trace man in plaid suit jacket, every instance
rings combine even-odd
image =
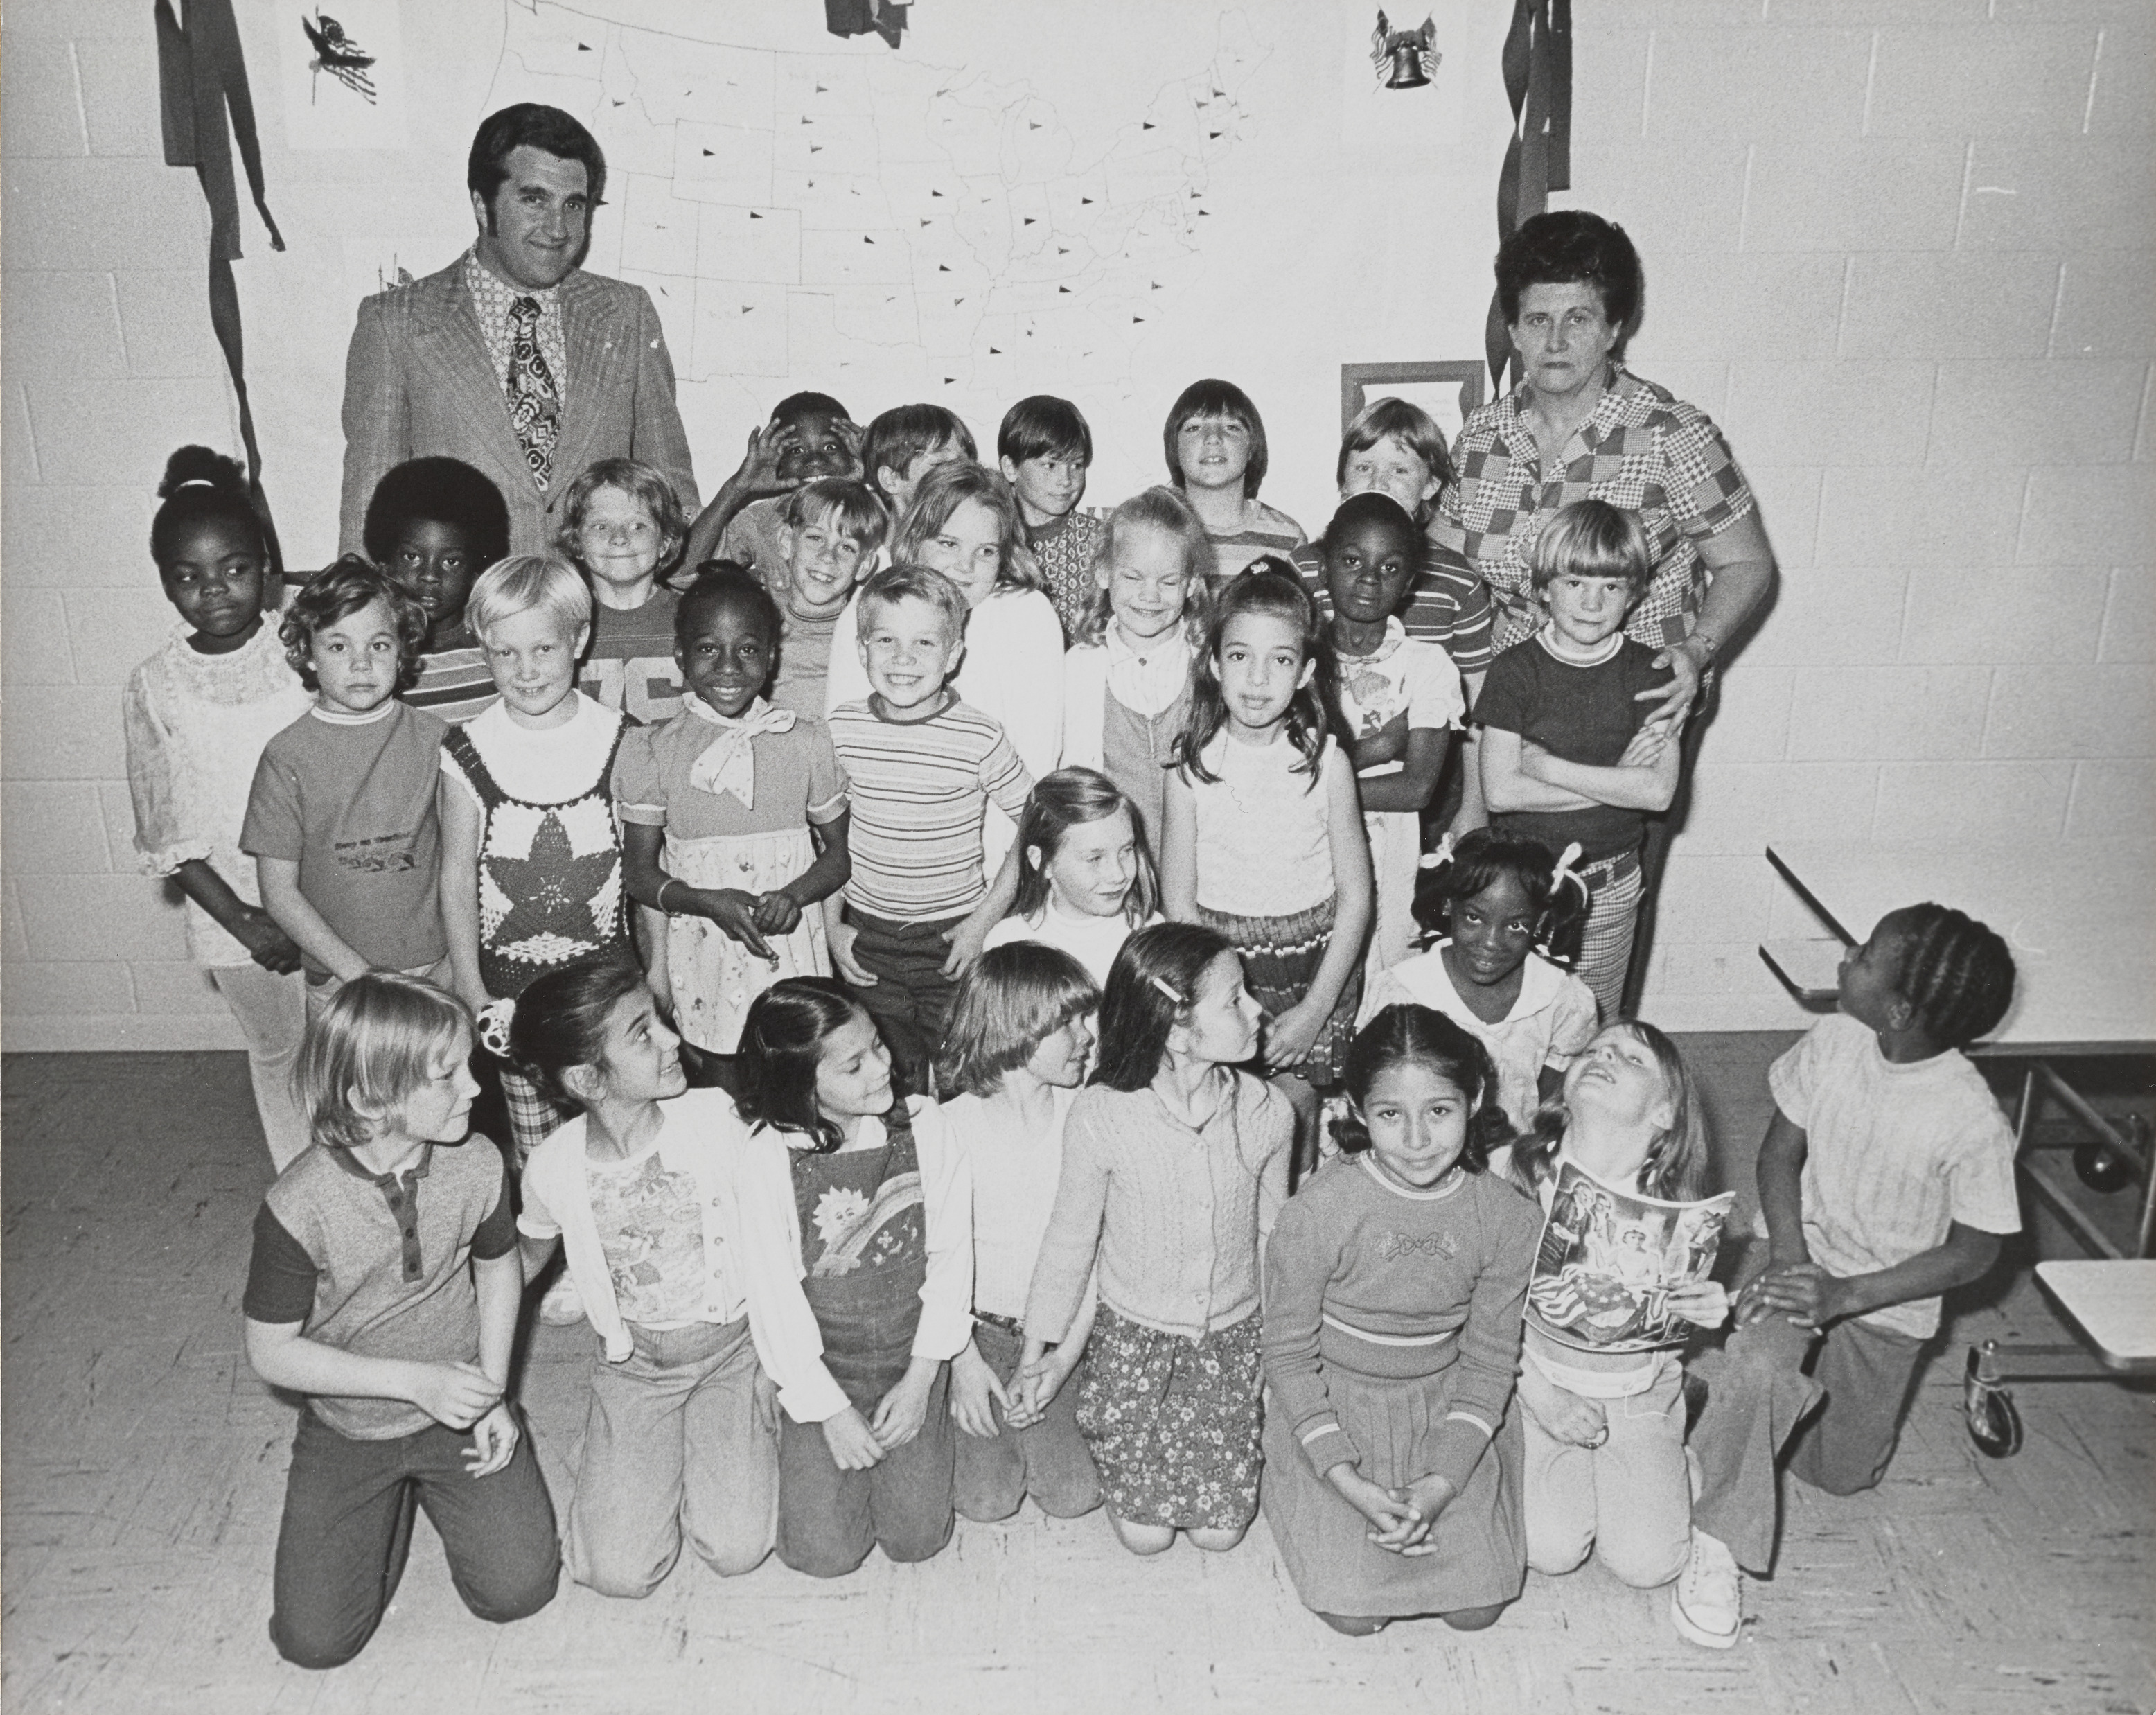
[[[392,467],[414,457],[446,454],[478,468],[495,482],[509,507],[511,553],[552,552],[560,497],[587,465],[609,457],[634,457],[662,471],[691,516],[698,506],[689,449],[677,410],[674,371],[654,307],[642,287],[582,271],[592,213],[604,188],[605,162],[595,138],[567,113],[522,103],[489,116],[474,139],[467,175],[479,234],[471,249],[444,270],[362,300],[348,355],[342,418],[346,442],[341,511],[341,551],[363,553],[362,520],[376,485]]]

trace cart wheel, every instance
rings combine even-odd
[[[1993,1365],[1994,1343],[1987,1341],[1984,1346],[1970,1348],[1965,1372],[1964,1404],[1965,1420],[1971,1440],[1980,1451],[1992,1458],[2007,1458],[2020,1451],[2023,1438],[2022,1425],[2010,1389],[1997,1379]]]
[[[2090,1190],[2107,1194],[2118,1191],[2133,1182],[2134,1177],[2131,1163],[2116,1149],[2098,1141],[2077,1145],[2073,1153],[2073,1166],[2079,1178]]]

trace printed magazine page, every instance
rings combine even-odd
[[[1726,1193],[1697,1202],[1671,1202],[1616,1191],[1568,1161],[1562,1161],[1529,1286],[1529,1314],[1551,1339],[1577,1348],[1609,1352],[1642,1351],[1681,1342],[1691,1326],[1670,1315],[1666,1302],[1670,1289],[1705,1280],[1713,1266],[1734,1194]]]

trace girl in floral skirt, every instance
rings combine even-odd
[[[1137,932],[1111,968],[1101,1011],[1101,1067],[1066,1120],[1060,1179],[1027,1301],[1021,1376],[1033,1374],[1077,1321],[1092,1276],[1099,1295],[1078,1404],[1077,1423],[1099,1466],[1106,1509],[1123,1545],[1141,1555],[1163,1552],[1182,1530],[1201,1548],[1221,1552],[1240,1543],[1257,1507],[1260,1458],[1258,1254],[1285,1198],[1295,1116],[1284,1096],[1237,1067],[1255,1052],[1260,1010],[1244,987],[1241,963],[1219,933],[1194,924],[1162,924]]]

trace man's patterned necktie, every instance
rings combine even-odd
[[[512,425],[536,486],[542,491],[547,487],[552,454],[559,435],[561,403],[556,382],[537,342],[537,326],[541,312],[537,299],[526,295],[513,301],[510,320],[511,350],[506,393]]]

